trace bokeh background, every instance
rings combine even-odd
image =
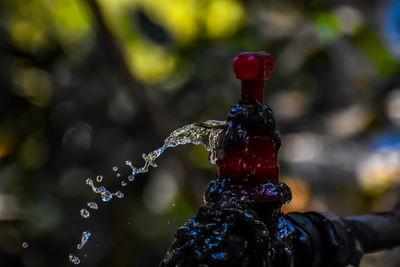
[[[195,213],[202,202],[202,194],[208,182],[215,177],[215,167],[209,163],[207,150],[200,146],[187,146],[168,151],[158,161],[158,167],[124,188],[125,198],[102,203],[85,183],[86,178],[103,174],[103,184],[116,191],[129,172],[124,163],[128,158],[137,166],[142,166],[141,154],[158,148],[171,130],[192,122],[210,119],[224,119],[231,105],[238,101],[241,83],[234,78],[231,63],[237,52],[266,50],[276,58],[276,70],[266,86],[265,101],[272,106],[283,138],[283,146],[280,153],[281,177],[292,189],[294,198],[284,211],[330,210],[345,216],[400,207],[400,0],[350,1],[313,0],[309,1],[167,0],[1,0],[0,5],[0,266],[70,266],[67,256],[71,252],[81,257],[81,266],[157,266],[173,239],[174,230]],[[361,266],[400,266],[400,250],[372,254],[364,258]],[[89,201],[97,201],[100,207],[86,220],[78,212]],[[93,232],[88,244],[79,252],[75,248],[84,230]],[[112,169],[113,165],[121,169],[120,179]],[[24,241],[30,245],[22,249]]]

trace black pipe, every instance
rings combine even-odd
[[[390,249],[399,245],[400,239],[400,209],[396,210],[362,215],[352,217],[348,217],[345,219],[351,226],[353,231],[360,241],[362,248],[363,246],[364,253],[369,253],[384,249]]]
[[[358,266],[364,254],[392,248],[400,245],[400,210],[394,210],[385,212],[367,214],[343,218],[331,212],[315,213],[316,212],[300,213],[290,213],[287,216],[294,226],[295,230],[293,237],[294,257],[294,267],[309,267],[330,266],[334,267],[345,266]]]

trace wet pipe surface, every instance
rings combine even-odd
[[[234,59],[233,66],[236,77],[242,80],[242,98],[237,105],[233,106],[227,117],[227,125],[219,137],[216,150],[218,177],[210,183],[204,196],[205,204],[191,220],[177,230],[175,235],[176,239],[159,266],[273,266],[279,262],[280,266],[291,266],[293,259],[291,236],[294,231],[292,224],[283,216],[280,210],[282,204],[289,202],[291,198],[290,189],[284,184],[279,182],[278,151],[281,143],[279,134],[276,127],[272,111],[268,106],[263,104],[263,88],[264,80],[268,79],[274,67],[272,56],[264,52],[257,53],[241,53]]]

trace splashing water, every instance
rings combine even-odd
[[[81,209],[80,211],[80,215],[84,218],[86,219],[90,217],[90,212],[86,209]]]
[[[121,191],[117,191],[116,193],[115,191],[115,196],[117,196],[119,198],[123,198],[124,196],[124,195]]]
[[[87,205],[89,208],[97,210],[98,208],[98,206],[96,202],[88,202]]]
[[[70,259],[68,260],[74,264],[80,264],[80,261],[79,257],[76,256],[72,254],[69,254],[68,258]]]
[[[93,180],[89,178],[87,178],[86,183],[87,185],[91,186],[95,185],[93,183]]]
[[[209,120],[205,122],[198,122],[187,125],[177,129],[170,134],[165,140],[163,146],[147,154],[143,154],[144,164],[141,168],[134,167],[131,161],[128,160],[124,163],[131,168],[132,174],[128,176],[128,181],[130,182],[134,181],[137,174],[147,173],[150,167],[157,167],[155,161],[166,149],[187,144],[204,145],[210,153],[209,160],[212,164],[215,164],[217,159],[216,154],[216,148],[219,135],[221,134],[226,126],[226,121]],[[103,186],[96,187],[92,179],[87,177],[86,184],[91,188],[93,192],[100,195],[102,201],[109,202],[114,196],[118,198],[124,198],[124,193],[118,190],[114,193],[109,191]],[[82,235],[82,239],[81,243],[77,245],[77,249],[82,249],[91,235],[91,232],[85,231]],[[72,254],[69,254],[69,261],[75,264],[80,264],[80,258]],[[90,215],[89,210],[83,209],[80,211],[81,217],[88,218]],[[98,205],[94,202],[90,202],[86,205],[92,209],[98,209]],[[102,182],[103,176],[99,175],[95,178],[98,183]],[[119,168],[116,166],[112,167],[113,172],[118,172]],[[122,180],[121,185],[123,188],[128,183]],[[115,176],[120,177],[119,172]]]
[[[82,249],[84,247],[91,235],[92,234],[88,231],[84,231],[82,234],[81,243],[80,242],[77,246],[77,249]]]
[[[116,193],[113,193],[108,190],[103,186],[99,186],[99,187],[94,186],[93,182],[91,179],[87,179],[86,182],[86,184],[90,186],[92,189],[92,191],[98,194],[100,194],[102,201],[106,202],[110,201],[113,197],[115,195],[116,197]]]
[[[113,193],[110,192],[105,189],[104,190],[101,194],[101,197],[102,201],[106,202],[110,201],[113,197]]]
[[[218,137],[226,125],[226,121],[209,120],[205,122],[198,122],[181,127],[171,133],[165,140],[163,146],[147,154],[143,154],[142,156],[145,162],[143,167],[138,169],[134,167],[130,161],[126,161],[126,165],[132,168],[132,175],[127,180],[134,180],[136,174],[147,173],[150,167],[157,167],[155,160],[168,148],[174,147],[191,143],[196,145],[203,144],[210,153],[209,159],[212,164],[216,164],[216,149]]]
[[[132,174],[128,177],[128,181],[131,182],[135,180],[136,175],[146,173],[149,171],[149,167],[157,167],[155,160],[168,148],[175,147],[179,145],[192,144],[198,145],[203,144],[210,153],[209,159],[212,164],[216,164],[216,149],[218,137],[226,126],[226,121],[209,120],[205,122],[198,122],[187,125],[177,129],[170,134],[164,141],[164,145],[148,154],[143,154],[142,156],[145,161],[143,167],[139,168],[134,167],[131,161],[128,160],[124,163],[131,168]],[[115,195],[118,199],[123,197],[122,192],[118,191],[114,193],[107,190],[104,186],[96,187],[94,184],[92,179],[88,178],[85,183],[91,187],[93,192],[100,194],[101,198],[104,202],[110,201]],[[111,169],[115,172],[118,172],[119,168],[115,166]],[[121,185],[126,186],[126,182],[122,180]]]

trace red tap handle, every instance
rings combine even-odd
[[[263,94],[264,80],[267,80],[270,76],[274,68],[274,61],[273,57],[269,54],[265,52],[258,52],[254,53],[244,52],[246,53],[241,53],[234,59],[233,64],[233,69],[237,78],[242,80],[242,97],[240,101],[241,104],[253,104],[257,101],[263,103]]]

